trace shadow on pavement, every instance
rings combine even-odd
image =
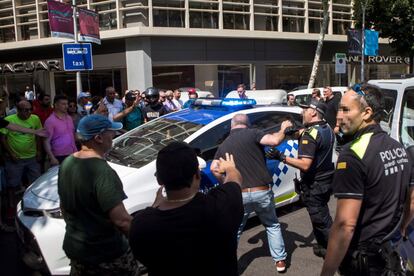
[[[238,261],[239,267],[239,272],[241,276],[244,272],[256,258],[271,256],[270,255],[266,231],[263,226],[263,231],[248,239],[248,244],[256,244],[262,241],[262,247],[257,247],[247,252],[241,256]],[[286,223],[281,222],[282,234],[284,239],[285,247],[287,254],[286,265],[288,269],[291,262],[291,258],[293,253],[298,247],[302,248],[307,247],[312,247],[312,242],[314,238],[312,233],[306,237],[299,235],[298,233],[289,231]],[[282,216],[300,209],[304,207],[299,203],[291,206],[285,207],[278,209],[278,217],[282,217]],[[254,217],[249,219],[246,225],[245,230],[256,227],[261,224],[261,223],[258,217]],[[298,246],[296,242],[300,242]]]

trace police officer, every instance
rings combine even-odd
[[[335,137],[333,131],[327,122],[323,119],[326,112],[326,104],[313,98],[306,104],[299,105],[303,108],[303,123],[306,128],[302,130],[299,139],[298,158],[289,157],[280,152],[276,149],[272,149],[267,152],[267,157],[277,159],[301,170],[301,180],[299,184],[302,199],[306,206],[311,220],[314,235],[317,242],[313,249],[316,256],[323,257],[326,253],[329,231],[332,224],[332,219],[329,212],[328,203],[331,193],[331,184],[334,171],[334,166],[332,162],[332,156]]]
[[[143,113],[144,121],[147,122],[159,117],[168,113],[168,112],[164,105],[163,104],[159,102],[159,90],[156,88],[150,87],[145,90],[145,97],[148,103],[147,104],[143,109]]]
[[[339,266],[341,274],[348,275],[401,275],[399,274],[381,274],[390,269],[396,271],[401,268],[389,264],[384,257],[388,259],[396,254],[386,254],[387,239],[399,223],[409,184],[412,164],[403,146],[382,130],[379,124],[384,110],[384,102],[381,92],[377,87],[369,85],[362,86],[348,90],[341,100],[337,117],[338,124],[345,135],[352,135],[352,141],[344,146],[338,158],[333,184],[333,191],[337,201],[336,217],[331,229],[327,252],[321,275],[334,275]],[[400,264],[398,259],[394,264]]]

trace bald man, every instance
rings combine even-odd
[[[231,125],[231,130],[230,134],[218,149],[210,168],[213,173],[220,183],[223,181],[223,174],[218,169],[218,163],[220,158],[224,158],[226,153],[232,154],[237,168],[240,172],[242,176],[242,195],[245,212],[243,220],[238,233],[239,238],[251,212],[255,212],[258,216],[265,227],[267,232],[270,252],[275,263],[277,272],[283,272],[287,269],[285,261],[287,256],[279,222],[275,212],[274,197],[272,189],[273,180],[266,166],[266,159],[264,153],[264,146],[276,146],[282,142],[285,137],[284,130],[292,125],[288,120],[281,123],[281,127],[279,132],[271,134],[266,134],[261,130],[253,128],[249,128],[250,123],[247,115],[239,113],[232,118]]]

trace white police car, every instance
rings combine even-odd
[[[107,157],[108,162],[121,178],[126,193],[128,197],[124,202],[127,209],[131,214],[152,204],[158,187],[154,174],[155,170],[155,160],[159,150],[172,141],[185,141],[198,150],[201,158],[205,160],[205,165],[202,171],[201,190],[207,190],[214,186],[216,181],[209,170],[210,164],[219,145],[230,132],[230,121],[234,114],[239,112],[247,114],[253,127],[261,128],[266,132],[273,132],[278,130],[281,122],[287,118],[301,122],[301,109],[297,107],[273,106],[253,107],[255,100],[227,99],[223,100],[213,99],[198,99],[192,108],[186,109],[166,115],[134,129],[115,139],[113,147]],[[69,274],[70,269],[69,262],[62,249],[62,245],[65,232],[65,224],[59,208],[59,200],[57,188],[58,167],[53,167],[33,183],[26,191],[22,200],[19,204],[17,222],[19,236],[23,242],[25,250],[23,259],[29,266],[45,270],[53,274]],[[267,164],[273,178],[276,206],[282,206],[298,200],[298,196],[294,191],[293,179],[298,171],[274,160],[269,160]],[[277,148],[289,156],[297,156],[298,141],[287,139]]]

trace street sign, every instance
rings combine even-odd
[[[63,51],[64,71],[74,71],[93,70],[92,51],[91,43],[63,43],[62,46]]]
[[[336,53],[335,56],[335,73],[340,74],[345,74],[346,72],[346,55],[343,53]]]

